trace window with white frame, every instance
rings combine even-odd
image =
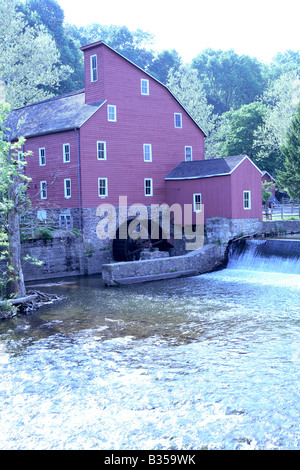
[[[145,144],[143,145],[144,153],[144,161],[147,162],[151,162],[152,160],[152,145],[150,144]]]
[[[40,184],[40,189],[41,199],[47,199],[47,182],[45,181],[41,181]]]
[[[116,110],[116,106],[114,105],[108,105],[107,109],[108,115],[108,121],[116,122],[117,121]]]
[[[147,79],[141,79],[141,94],[144,95],[149,95],[149,80]]]
[[[91,78],[91,82],[95,82],[98,80],[97,63],[97,55],[92,55],[90,58],[90,62]]]
[[[243,206],[245,210],[250,210],[251,208],[251,191],[247,190],[245,191],[243,191]]]
[[[174,122],[175,128],[182,128],[182,114],[180,113],[174,113]]]
[[[192,161],[192,146],[185,146],[185,161]]]
[[[65,198],[71,198],[71,179],[64,179],[64,192]]]
[[[41,166],[45,166],[46,164],[46,155],[45,148],[39,148],[39,165]]]
[[[63,144],[63,162],[65,163],[69,163],[70,161],[70,144]]]
[[[193,195],[193,206],[194,212],[201,212],[202,208],[201,206],[202,202],[202,198],[201,193],[198,193]]]
[[[106,142],[104,141],[98,141],[97,144],[97,159],[100,160],[106,160]]]
[[[153,196],[153,182],[152,178],[147,178],[145,179],[144,180],[144,192],[145,196]]]
[[[103,198],[108,196],[108,183],[107,178],[98,178],[98,193],[99,197]]]

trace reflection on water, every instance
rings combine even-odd
[[[99,277],[73,279],[64,285],[38,288],[65,296],[63,301],[44,307],[30,316],[16,318],[0,323],[0,449],[299,449],[299,387],[300,337],[299,333],[300,285],[299,275],[292,275],[227,269],[201,276],[116,288],[104,288]]]

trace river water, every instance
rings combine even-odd
[[[300,449],[299,418],[300,313],[300,274],[250,270],[236,261],[230,263],[227,269],[195,277],[113,288],[104,288],[100,277],[68,279],[62,285],[38,287],[42,291],[62,294],[65,300],[44,307],[30,315],[0,322],[0,449],[194,449]]]

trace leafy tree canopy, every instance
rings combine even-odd
[[[292,120],[290,128],[287,134],[287,141],[285,146],[281,149],[284,156],[284,170],[279,172],[278,177],[278,182],[282,189],[286,190],[291,198],[300,198],[300,105],[299,103],[297,111]]]
[[[4,85],[6,101],[8,101],[13,108],[46,98],[52,95],[61,80],[67,77],[71,71],[70,67],[66,65],[63,66],[59,65],[59,54],[55,42],[47,32],[43,26],[30,27],[26,22],[23,13],[16,11],[16,0],[1,0],[0,5],[0,81]]]
[[[214,106],[216,113],[221,114],[232,109],[238,109],[241,105],[250,103],[263,93],[265,82],[262,64],[257,59],[244,55],[238,55],[232,50],[227,51],[206,49],[192,61],[192,65],[198,72],[199,77],[203,84],[207,94],[208,102]]]

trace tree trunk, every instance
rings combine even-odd
[[[12,203],[11,207],[9,207],[7,216],[8,226],[8,240],[9,246],[8,250],[9,254],[9,270],[10,280],[8,284],[8,295],[14,294],[17,297],[23,297],[26,295],[26,291],[23,274],[21,263],[21,251],[20,232],[18,206],[18,186],[17,177],[15,177],[14,181],[9,189],[9,198]]]

